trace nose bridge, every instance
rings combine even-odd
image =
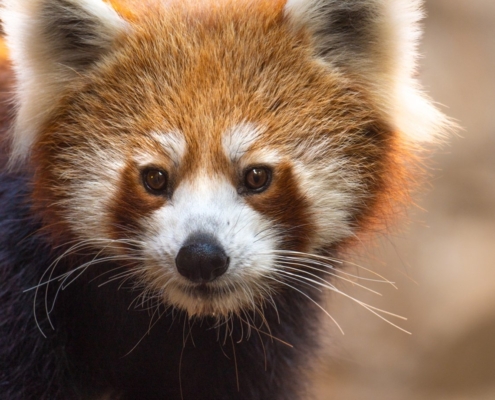
[[[182,172],[183,178],[192,181],[197,180],[197,176],[210,177],[214,175],[227,176],[231,168],[230,161],[225,153],[222,144],[222,138],[225,132],[235,119],[227,113],[223,117],[218,115],[218,113],[208,109],[197,110],[187,125],[182,127],[187,143],[187,149],[185,154]],[[196,104],[197,108],[212,106],[211,104],[205,105]]]
[[[182,219],[187,231],[191,234],[198,232],[203,232],[213,234],[218,233],[227,224],[228,216],[236,206],[236,193],[235,189],[227,179],[217,174],[210,174],[204,170],[192,179],[182,183],[177,191],[175,200],[177,211],[187,217]]]

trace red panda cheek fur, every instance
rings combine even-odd
[[[263,194],[247,196],[246,203],[276,224],[281,234],[281,247],[284,249],[303,252],[309,250],[313,235],[315,231],[315,227],[312,222],[317,217],[311,214],[311,207],[308,201],[302,193],[300,189],[291,167],[288,163],[277,165],[270,187]]]
[[[109,221],[109,236],[114,239],[127,238],[135,238],[143,235],[143,220],[150,216],[153,212],[166,204],[167,200],[166,195],[155,195],[146,191],[139,168],[133,163],[129,163],[124,169],[117,192],[111,202],[109,213],[111,221]]]

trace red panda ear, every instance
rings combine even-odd
[[[367,64],[368,68],[372,67],[373,58],[377,56],[374,52],[379,44],[383,33],[384,1],[372,0],[287,0],[285,7],[285,12],[296,26],[302,26],[310,30],[315,40],[315,49],[317,54],[333,65],[345,69],[355,68],[356,63]]]
[[[17,88],[18,116],[13,132],[13,140],[12,159],[25,159],[36,136],[36,131],[49,114],[58,94],[79,74],[83,73],[88,67],[98,61],[111,47],[115,37],[125,30],[126,23],[104,0],[4,0],[1,15],[7,40],[17,79]]]
[[[283,11],[295,29],[307,29],[312,36],[315,54],[331,67],[349,75],[367,89],[374,102],[381,110],[385,118],[394,129],[402,133],[405,139],[414,144],[434,141],[453,125],[430,103],[416,80],[417,46],[421,35],[420,22],[423,16],[421,0],[288,0]]]

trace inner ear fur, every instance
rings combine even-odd
[[[40,126],[50,114],[60,94],[75,78],[101,59],[103,55],[111,50],[115,38],[126,30],[127,24],[110,5],[102,0],[4,0],[0,10],[10,54],[17,80],[16,97],[18,111],[12,134],[11,165],[26,158]]]
[[[62,0],[42,1],[39,7],[39,24],[40,34],[52,52],[51,57],[61,64],[77,70],[83,70],[96,61],[106,52],[110,49],[113,41],[123,27],[123,22],[111,7],[100,1]]]

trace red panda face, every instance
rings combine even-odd
[[[281,250],[306,251],[311,245],[313,219],[307,199],[300,189],[291,163],[275,148],[266,148],[259,142],[262,131],[251,124],[241,123],[217,137],[220,143],[196,144],[203,152],[192,154],[182,133],[172,132],[151,135],[156,141],[155,146],[170,154],[171,164],[151,154],[139,156],[124,174],[109,210],[112,222],[109,234],[117,240],[123,237],[131,237],[142,243],[142,257],[146,260],[140,268],[144,280],[163,296],[165,302],[187,310],[191,315],[204,313],[227,315],[242,308],[253,308],[262,297],[271,293],[276,279],[277,259]],[[152,187],[155,181],[153,175],[159,172],[165,178],[159,191]]]
[[[417,0],[357,1],[351,4],[319,0],[197,2],[193,1],[145,2],[129,14],[100,0],[40,0],[28,7],[29,0],[7,0],[3,18],[19,81],[18,96],[19,110],[13,136],[12,164],[28,158],[34,171],[33,203],[56,242],[72,249],[91,248],[94,254],[122,263],[145,294],[196,315],[226,315],[257,306],[278,291],[287,289],[295,275],[318,257],[346,246],[384,222],[407,192],[406,167],[411,159],[409,149],[448,124],[422,95],[412,77],[420,5]]]
[[[61,243],[69,239],[89,243],[96,251],[120,258],[135,272],[136,281],[148,292],[193,315],[226,315],[247,308],[254,308],[280,287],[283,256],[322,253],[341,244],[357,233],[377,203],[378,193],[386,187],[383,177],[395,139],[363,91],[353,85],[352,80],[323,64],[312,55],[309,35],[291,29],[278,11],[245,18],[241,7],[205,19],[197,15],[160,12],[160,17],[148,16],[117,44],[115,50],[69,89],[33,148],[38,166],[35,183],[35,201]],[[58,235],[62,223],[71,234],[64,239]],[[298,268],[305,263],[295,261],[291,268]]]
[[[242,9],[218,14],[214,20],[188,15],[162,14],[160,18],[149,17],[117,45],[116,50],[70,90],[35,145],[35,157],[40,167],[36,174],[35,199],[48,220],[55,221],[55,235],[61,221],[71,233],[71,239],[89,242],[99,252],[120,257],[135,273],[136,279],[145,290],[192,315],[225,315],[256,306],[279,288],[283,256],[323,252],[352,237],[376,200],[393,137],[359,88],[354,88],[351,81],[314,58],[309,50],[309,37],[303,32],[292,32],[279,13],[257,15],[251,19],[241,19]],[[290,268],[296,269],[304,263],[296,260]]]

